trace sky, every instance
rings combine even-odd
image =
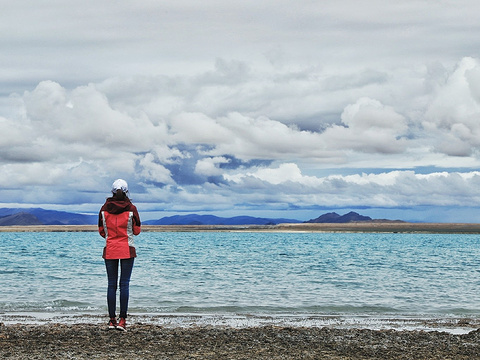
[[[376,218],[437,222],[480,222],[480,39],[480,2],[472,0],[408,0],[400,1],[316,0],[172,1],[84,0],[0,0],[0,207],[33,207],[95,214],[107,198],[114,180],[121,177],[129,183],[130,195],[145,220],[190,213],[224,216],[246,215],[308,220],[333,211],[342,214],[353,211]]]

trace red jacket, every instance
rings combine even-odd
[[[103,258],[108,259],[124,259],[136,257],[136,251],[134,245],[133,236],[139,234],[141,230],[141,224],[139,215],[137,209],[127,197],[123,200],[118,200],[113,197],[106,200],[99,213],[98,228],[100,235],[106,239],[106,245],[103,252]]]

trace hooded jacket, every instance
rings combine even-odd
[[[124,200],[119,200],[114,197],[109,197],[99,212],[98,229],[100,235],[106,239],[106,245],[103,252],[103,259],[124,259],[136,257],[136,252],[133,237],[141,232],[141,224],[139,215],[137,209],[126,196]]]

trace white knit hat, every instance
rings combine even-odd
[[[114,193],[115,194],[118,189],[121,189],[125,194],[128,193],[128,185],[126,181],[122,179],[118,179],[114,181],[112,187],[112,193]]]

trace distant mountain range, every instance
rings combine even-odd
[[[97,224],[98,219],[98,215],[89,215],[74,213],[60,211],[48,210],[37,208],[24,209],[18,208],[0,208],[0,226],[29,225],[90,225]]]
[[[143,222],[144,224],[151,225],[273,225],[281,223],[300,223],[301,221],[292,219],[278,218],[264,218],[245,216],[239,216],[227,218],[210,215],[204,215],[191,214],[187,215],[178,215],[162,218],[158,220],[151,220]]]
[[[90,215],[34,208],[29,209],[11,208],[0,208],[0,226],[45,225],[96,225],[98,220],[97,215]],[[266,218],[246,216],[239,216],[226,218],[212,215],[205,215],[189,214],[187,215],[178,215],[166,217],[156,220],[149,220],[142,222],[142,224],[151,225],[274,225],[284,223],[302,223],[302,221],[285,218]],[[367,216],[361,215],[355,212],[350,212],[344,215],[340,215],[334,212],[321,215],[317,218],[306,221],[304,223],[337,223],[360,222],[391,222],[391,220],[381,219],[373,219]]]

